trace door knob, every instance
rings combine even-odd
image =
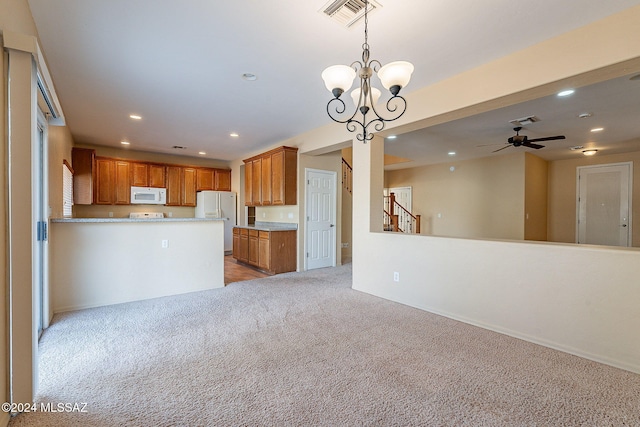
[[[334,224],[330,224],[330,227],[334,227]],[[626,226],[626,225],[625,224],[625,226]]]
[[[627,227],[627,224],[623,224],[620,226],[624,227]]]

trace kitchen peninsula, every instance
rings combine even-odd
[[[180,218],[144,219],[114,218],[71,218],[51,220],[50,234],[52,301],[54,313],[153,298],[224,287],[224,221],[214,219]]]

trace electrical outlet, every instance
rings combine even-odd
[[[108,215],[111,219],[113,216],[113,212],[109,212]]]
[[[399,282],[400,280],[399,276],[399,272],[394,272],[393,274],[393,278],[394,282]]]
[[[173,214],[172,212],[168,212],[168,214],[167,214],[169,218],[172,218]]]
[[[164,239],[163,239],[161,243],[162,248],[168,248],[168,240]]]

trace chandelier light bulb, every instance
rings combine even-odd
[[[324,80],[326,88],[337,98],[339,98],[341,94],[349,90],[352,86],[357,72],[351,67],[344,65],[335,65],[327,68],[322,72],[322,79]]]
[[[396,61],[387,64],[381,67],[377,74],[382,84],[386,89],[391,91],[393,95],[397,95],[400,89],[406,86],[409,82],[415,67],[410,62],[404,61]]]
[[[365,96],[365,97],[360,105],[368,108],[372,107],[371,99],[373,98],[373,106],[375,107],[381,95],[381,91],[374,87],[370,88],[370,96]],[[361,88],[355,88],[351,93],[351,97],[355,105],[358,106],[359,104],[361,92]]]

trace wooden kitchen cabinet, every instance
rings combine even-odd
[[[126,161],[116,160],[110,158],[96,157],[95,162],[95,178],[94,182],[95,192],[95,204],[130,204],[130,163]]]
[[[276,274],[285,272],[296,271],[297,266],[296,245],[297,230],[283,230],[273,231],[259,230],[237,227],[233,229],[233,239],[234,246],[233,257],[240,262],[246,263],[272,274]]]
[[[180,206],[182,199],[182,167],[176,166],[166,166],[166,187],[167,191],[166,200],[166,206]]]
[[[297,205],[297,148],[284,146],[245,160],[245,205],[250,206],[275,205]]]
[[[248,249],[248,263],[255,266],[259,266],[259,234],[259,230],[248,230],[249,234]]]
[[[182,177],[181,181],[182,185],[182,193],[181,206],[196,206],[196,168],[188,167],[184,167],[182,170]]]
[[[115,184],[115,165],[113,160],[106,158],[97,157],[95,160],[94,186],[95,204],[114,204]]]
[[[130,180],[130,163],[126,161],[116,160],[114,163],[115,178],[114,191],[114,203],[126,205],[130,204],[131,194],[130,187],[131,189]]]
[[[186,166],[138,161],[108,157],[96,156],[94,149],[72,148],[72,160],[74,167],[74,204],[130,204],[130,186],[163,188],[167,189],[166,206],[196,206],[196,192],[204,190],[231,191],[231,170],[191,166]]]
[[[261,206],[262,204],[261,184],[262,174],[262,160],[263,159],[259,158],[252,161],[253,166],[252,167],[253,171],[252,186],[253,200],[254,206]]]
[[[289,147],[281,147],[283,148],[271,154],[272,168],[272,205],[297,205],[297,150]]]
[[[231,191],[231,170],[215,169],[214,182],[215,180],[215,190],[220,191]]]
[[[265,270],[269,270],[271,264],[270,241],[270,233],[266,231],[259,231],[258,266],[259,268]]]
[[[233,240],[232,254],[235,259],[237,259],[240,252],[240,229],[236,227],[234,227],[232,231]]]
[[[198,168],[196,171],[196,191],[200,191],[215,190],[215,183],[214,179],[215,171],[214,169],[204,168]]]
[[[165,188],[166,186],[165,172],[166,166],[162,164],[149,164],[148,178],[148,186],[156,188]]]
[[[139,162],[133,162],[131,165],[131,186],[148,187],[153,187],[162,188],[166,187],[165,176],[165,166],[160,164],[155,164]]]
[[[138,163],[136,162],[131,164],[131,186],[148,187],[148,164],[144,163]]]
[[[261,158],[261,205],[267,206],[272,204],[272,159],[270,155]]]
[[[253,191],[253,162],[245,160],[245,183],[244,187],[245,193],[245,206],[255,206],[254,202]]]
[[[248,229],[239,228],[239,244],[238,242],[239,249],[237,253],[237,256],[235,252],[234,252],[233,256],[239,261],[247,263],[249,256],[249,250]]]
[[[74,204],[81,205],[89,205],[93,203],[94,185],[94,172],[95,150],[91,149],[79,148],[74,147],[72,150],[72,166],[74,171],[73,180],[73,194]]]

